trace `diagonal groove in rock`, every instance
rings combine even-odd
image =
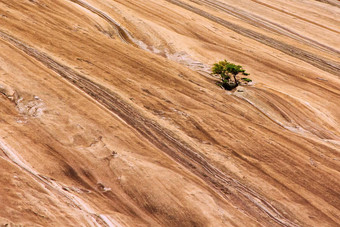
[[[301,43],[304,43],[308,45],[312,46],[317,49],[334,54],[336,56],[340,54],[340,51],[325,45],[307,37],[301,35],[279,24],[270,21],[266,19],[237,8],[222,2],[214,0],[215,1],[205,0],[189,0],[195,3],[202,4],[229,14],[235,17],[245,21],[250,24],[254,26],[262,28],[277,34],[286,36],[295,40]],[[317,26],[322,27],[336,33],[340,33],[337,31],[311,21],[309,21]],[[299,16],[293,15],[297,17]]]
[[[340,2],[337,0],[314,0],[316,1],[328,4],[333,6],[338,7],[340,8]]]
[[[221,25],[239,34],[252,39],[266,45],[270,47],[278,50],[290,56],[294,57],[312,65],[320,69],[338,76],[340,77],[340,63],[328,59],[324,59],[316,55],[309,52],[293,46],[274,39],[254,31],[247,29],[218,17],[211,14],[207,12],[192,6],[186,3],[176,0],[165,0],[170,3],[174,4],[185,9],[208,19]]]
[[[68,0],[88,10],[97,15],[109,23],[115,30],[121,40],[126,43],[129,44],[136,46],[134,42],[131,39],[131,35],[130,35],[114,20],[109,16],[103,12],[97,9],[85,2],[80,0]]]
[[[258,4],[269,8],[270,9],[278,11],[285,14],[296,18],[306,22],[323,28],[336,33],[340,33],[340,32],[329,27],[323,25],[319,23],[314,22],[316,21],[309,20],[296,14],[288,12],[285,10],[275,7],[274,6],[263,2],[258,0],[250,0]]]
[[[233,204],[238,206],[246,211],[251,216],[258,218],[265,216],[268,223],[273,224],[272,221],[283,226],[298,226],[291,221],[287,219],[273,206],[257,193],[221,171],[212,165],[197,151],[184,142],[179,139],[169,130],[163,128],[157,123],[144,117],[130,105],[126,103],[116,94],[104,87],[86,78],[72,69],[57,62],[47,55],[21,42],[4,32],[0,31],[0,37],[55,72],[62,77],[90,96],[109,111],[116,115],[124,122],[133,128],[153,145],[165,153],[177,162],[182,165],[209,185],[220,195],[226,199],[231,200]],[[233,189],[232,193],[229,189]]]
[[[61,196],[61,198],[67,201],[86,215],[90,216],[92,218],[92,222],[88,221],[88,225],[96,224],[96,226],[101,226],[108,227],[112,226],[108,220],[105,215],[98,215],[89,204],[85,203],[81,198],[67,191],[62,190],[62,186],[57,183],[53,181],[49,178],[41,175],[25,162],[19,154],[2,141],[0,139],[0,151],[2,151],[8,161],[12,162],[14,164],[23,171],[32,177],[38,183],[42,185],[49,191],[57,196]],[[96,223],[91,223],[94,221]],[[116,225],[119,226],[121,225]]]

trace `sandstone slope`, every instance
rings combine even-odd
[[[0,205],[0,224],[36,226],[340,226],[340,2],[333,0],[322,1],[310,0],[297,1],[287,0],[85,0],[0,0]],[[253,83],[230,92],[223,90],[216,85],[217,78],[209,74],[211,65],[222,58],[240,64],[252,75]]]

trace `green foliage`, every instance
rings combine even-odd
[[[252,80],[248,78],[241,78],[242,80],[248,82],[252,82]]]
[[[239,81],[237,80],[237,76],[240,72],[244,75],[249,75],[249,73],[246,73],[244,69],[243,69],[241,65],[237,65],[226,60],[213,64],[212,73],[218,75],[220,75],[221,79],[221,86],[227,90],[231,90],[239,85]],[[242,78],[242,80],[247,82],[251,82],[251,79],[246,78]],[[234,78],[232,80],[231,76],[232,77]]]
[[[228,79],[230,78],[228,74],[227,75],[227,70],[228,62],[225,60],[214,64],[213,69],[212,67],[212,71],[214,74],[218,74],[221,75],[222,79]]]

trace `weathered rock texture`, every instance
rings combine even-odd
[[[245,0],[5,0],[0,1],[0,224],[36,226],[340,226],[340,1]],[[224,59],[240,64],[250,73],[254,83],[228,92],[216,86],[217,79],[208,73],[213,62]]]

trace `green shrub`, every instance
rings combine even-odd
[[[226,60],[213,64],[212,73],[221,77],[221,81],[220,84],[223,88],[227,90],[231,90],[239,85],[239,79],[238,81],[237,76],[240,72],[244,75],[249,75],[249,73],[246,73],[244,69],[243,69],[241,65],[237,65]],[[247,82],[251,82],[253,80],[246,78],[240,78],[243,80]]]

